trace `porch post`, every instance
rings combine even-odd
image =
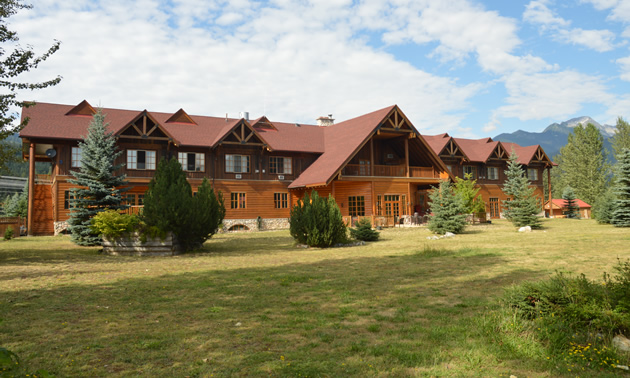
[[[33,215],[34,193],[35,167],[35,143],[31,142],[29,148],[29,166],[28,189],[28,195],[27,218],[27,236],[33,236]]]
[[[374,144],[373,140],[374,136],[372,136],[370,140],[370,175],[373,176],[374,176]]]
[[[405,145],[404,143],[405,151],[406,170],[406,177],[410,177],[409,157],[409,138],[405,138]]]
[[[552,206],[552,194],[551,175],[551,170],[552,166],[550,165],[549,165],[547,170],[548,174],[548,189],[549,209],[549,217],[552,218],[553,218]]]

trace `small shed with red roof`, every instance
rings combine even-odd
[[[567,201],[563,199],[551,199],[551,218],[564,218],[568,207],[567,205]],[[586,219],[591,219],[591,206],[585,202],[577,198],[575,201],[579,209],[578,212],[578,217]],[[544,205],[545,215],[546,217],[550,217],[550,205],[548,200]]]

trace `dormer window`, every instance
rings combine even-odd
[[[528,179],[531,181],[538,181],[538,169],[532,168],[528,168],[527,171]]]
[[[205,171],[205,155],[202,153],[192,153],[178,152],[178,159],[181,164],[184,171],[201,172]]]
[[[241,155],[225,154],[226,173],[250,173],[250,157],[247,155]]]

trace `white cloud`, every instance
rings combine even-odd
[[[616,63],[620,66],[621,72],[620,77],[621,79],[626,81],[630,81],[630,56],[622,58],[616,60]]]
[[[526,9],[523,15],[524,21],[545,26],[565,27],[570,25],[570,22],[563,19],[563,18],[555,16],[551,10],[547,7],[548,1],[546,0],[539,0],[537,1],[532,1],[526,5]]]
[[[614,44],[615,34],[608,30],[585,30],[578,28],[567,30],[558,30],[557,39],[561,41],[578,45],[582,45],[599,52],[603,52],[612,50],[616,47]]]
[[[593,5],[595,9],[600,10],[610,10],[611,11],[608,17],[609,20],[613,21],[630,22],[630,2],[627,0],[581,0],[585,3],[589,3]]]
[[[574,71],[564,71],[553,73],[540,73],[532,75],[513,75],[507,78],[505,84],[508,92],[507,105],[498,108],[496,114],[500,117],[513,117],[522,120],[537,120],[546,118],[559,119],[568,117],[579,111],[585,103],[604,104],[612,103],[613,98],[606,90],[601,78],[587,75]]]

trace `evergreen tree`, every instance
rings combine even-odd
[[[3,207],[3,211],[6,216],[13,217],[18,217],[26,218],[28,211],[28,181],[23,188],[22,192],[18,193],[14,193],[12,196],[8,195],[5,200]]]
[[[619,156],[616,168],[616,176],[615,195],[616,193],[615,208],[612,216],[611,223],[616,227],[630,227],[630,149],[624,149]]]
[[[298,201],[296,205],[292,208],[290,216],[290,234],[298,243],[316,247],[329,247],[339,243],[344,242],[347,238],[347,230],[340,211],[334,199],[330,196],[327,198],[321,198],[315,190],[310,195],[306,193],[303,199]]]
[[[568,185],[563,192],[562,198],[565,202],[566,208],[565,214],[567,218],[577,218],[579,209],[573,189]]]
[[[126,176],[114,174],[124,165],[116,165],[115,160],[122,152],[116,149],[116,140],[112,132],[108,132],[102,112],[99,108],[88,127],[87,136],[79,144],[82,154],[80,171],[71,171],[74,178],[68,181],[79,188],[71,189],[71,194],[73,198],[70,202],[70,218],[68,222],[73,242],[83,246],[97,245],[101,244],[101,237],[93,233],[91,227],[91,218],[99,212],[109,209],[116,210],[124,210],[127,206],[122,204],[122,198],[120,186],[126,184]]]
[[[225,216],[225,209],[223,199],[220,191],[217,196],[205,177],[198,190],[197,195],[193,196],[191,187],[186,178],[186,174],[182,169],[181,164],[175,157],[169,160],[163,159],[159,162],[155,175],[149,184],[148,190],[145,194],[142,218],[146,225],[155,227],[164,232],[172,232],[183,249],[187,251],[200,248],[204,242],[217,232]]]
[[[369,218],[365,217],[360,219],[355,226],[357,228],[350,228],[350,234],[352,238],[363,241],[377,241],[379,237],[379,232],[372,229],[371,222]]]
[[[596,202],[593,207],[593,218],[597,220],[599,224],[600,223],[605,224],[610,224],[612,219],[613,213],[615,209],[615,203],[616,197],[614,193],[613,189],[609,188]]]
[[[442,181],[438,188],[434,188],[429,195],[430,203],[430,209],[431,213],[428,224],[428,229],[437,234],[443,234],[447,232],[460,233],[466,227],[466,210],[463,204],[461,196],[455,193],[449,181]]]
[[[559,164],[558,171],[554,176],[559,176],[559,180],[554,181],[555,186],[554,197],[559,198],[566,186],[570,185],[574,190],[576,197],[592,205],[605,192],[607,184],[607,177],[611,168],[606,162],[603,145],[603,137],[595,126],[589,123],[586,127],[576,126],[568,137],[568,143],[560,151],[559,155],[555,157],[555,162]]]
[[[616,125],[615,135],[611,138],[612,146],[615,158],[618,161],[624,149],[630,149],[630,124],[621,117],[618,117]]]
[[[529,226],[533,228],[540,228],[541,222],[537,215],[542,210],[538,200],[534,195],[534,188],[529,186],[529,180],[525,175],[525,171],[518,162],[518,157],[513,151],[509,158],[508,168],[505,172],[507,177],[503,189],[504,194],[510,199],[503,202],[504,209],[504,216],[513,223],[517,227]]]

